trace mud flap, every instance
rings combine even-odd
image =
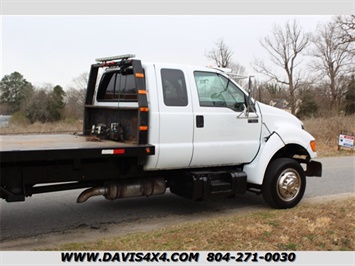
[[[305,175],[308,176],[314,176],[321,177],[322,173],[322,164],[320,162],[314,161],[309,161],[311,162],[307,163],[307,170],[305,171]]]

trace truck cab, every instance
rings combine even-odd
[[[152,109],[149,117],[150,125],[149,143],[154,143],[156,150],[156,154],[150,157],[145,167],[147,170],[154,169],[160,169],[199,168],[238,165],[251,161],[256,155],[260,142],[261,122],[257,115],[254,111],[246,115],[248,102],[248,98],[244,91],[218,70],[188,66],[157,64],[148,64],[143,66],[147,73],[154,73],[155,80],[150,80],[147,87],[147,95]]]

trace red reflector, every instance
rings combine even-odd
[[[107,62],[103,63],[103,66],[113,66],[117,63],[115,62]]]
[[[114,149],[114,154],[125,154],[125,149]]]

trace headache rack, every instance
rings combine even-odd
[[[84,135],[90,135],[100,133],[106,138],[112,139],[117,141],[141,144],[148,144],[148,103],[144,71],[140,60],[134,59],[135,55],[131,54],[113,56],[96,59],[97,64],[92,64],[89,77],[85,103],[84,128]],[[105,69],[97,88],[96,87],[100,67]],[[117,131],[115,134],[112,133],[113,129]]]

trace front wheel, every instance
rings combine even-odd
[[[291,208],[297,205],[301,200],[304,194],[306,185],[306,180],[304,171],[300,164],[296,160],[288,158],[279,158],[271,162],[267,168],[262,187],[262,194],[265,201],[271,206],[278,209],[284,209]]]

